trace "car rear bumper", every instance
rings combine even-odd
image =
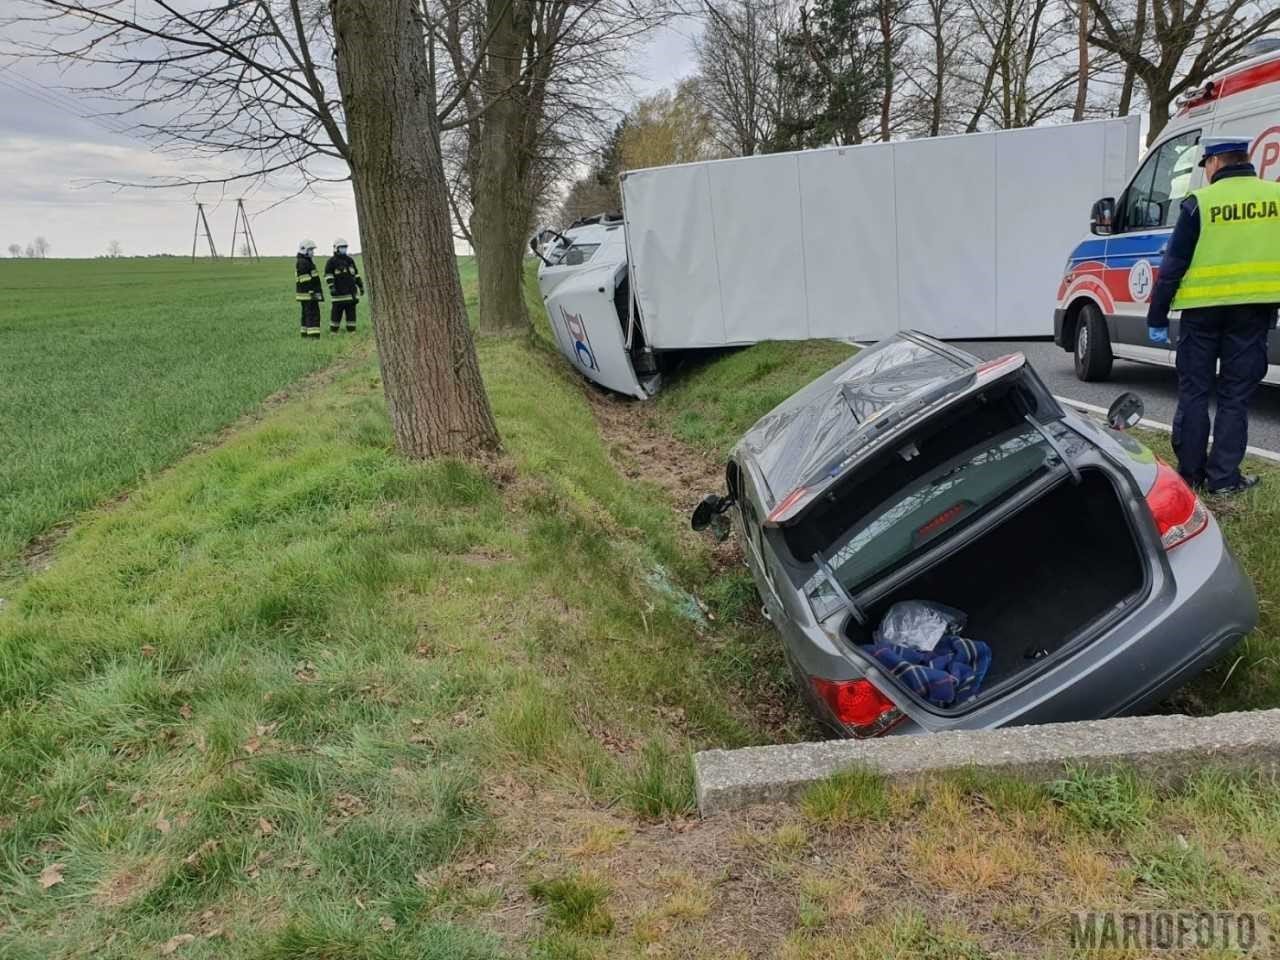
[[[1065,329],[1065,322],[1067,312],[1065,308],[1059,308],[1054,311],[1053,329],[1054,327],[1054,342],[1063,349],[1069,351],[1073,350],[1074,346],[1068,333]]]

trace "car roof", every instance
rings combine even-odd
[[[852,455],[861,445],[874,439],[867,428],[898,406],[979,366],[979,358],[915,331],[905,331],[870,346],[816,380],[774,408],[745,433],[735,450],[740,459],[750,457],[768,488],[759,491],[767,506]]]

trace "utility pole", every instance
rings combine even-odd
[[[197,244],[202,228],[207,241],[211,257],[216,259],[218,256],[204,210],[204,204],[197,201],[196,208],[195,230],[193,234],[192,260],[196,260],[196,252]]]
[[[254,257],[255,261],[260,259],[256,242],[251,231],[249,219],[245,210],[242,198],[238,198],[235,220],[233,227],[233,236],[231,244],[230,257],[234,258],[237,252],[236,239],[241,233],[241,224],[243,227],[243,234],[245,255]]]

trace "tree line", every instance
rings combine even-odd
[[[11,258],[25,257],[31,259],[41,259],[46,258],[52,245],[44,236],[37,236],[34,240],[23,246],[17,243],[8,244],[7,250]]]
[[[697,71],[671,89],[641,101],[614,127],[588,173],[571,184],[554,219],[564,222],[619,205],[618,173],[638,167],[820,147],[1031,126],[1039,123],[1121,116],[1143,108],[1149,115],[1148,143],[1155,140],[1171,118],[1177,97],[1202,87],[1210,76],[1244,57],[1250,45],[1280,22],[1280,6],[1251,0],[807,0],[702,0],[703,29],[695,45]]]
[[[10,0],[0,24],[0,54],[56,64],[82,102],[171,154],[219,162],[232,173],[122,184],[131,187],[195,189],[287,180],[304,196],[316,184],[350,180],[355,198],[384,390],[398,447],[409,457],[486,457],[501,445],[480,374],[453,249],[455,235],[471,241],[479,265],[479,334],[517,334],[530,329],[523,287],[525,243],[538,217],[560,201],[585,159],[595,158],[588,177],[569,186],[569,201],[593,186],[613,190],[619,169],[675,160],[1031,124],[1052,118],[1126,112],[1142,97],[1158,132],[1174,98],[1242,54],[1247,43],[1280,20],[1271,0],[709,0],[693,11],[686,0],[162,0]],[[679,15],[703,19],[696,77],[620,116],[628,54],[647,32]]]

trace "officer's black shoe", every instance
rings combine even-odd
[[[301,335],[304,339],[308,337],[308,333],[306,328],[302,328],[301,333]]]
[[[1209,490],[1210,495],[1215,496],[1234,496],[1245,492],[1257,485],[1261,482],[1261,477],[1257,475],[1242,475],[1240,481],[1233,485]]]
[[[355,325],[346,325],[346,332],[355,332],[357,328]]]
[[[329,329],[331,334],[335,334],[340,332],[340,326],[331,326]]]

